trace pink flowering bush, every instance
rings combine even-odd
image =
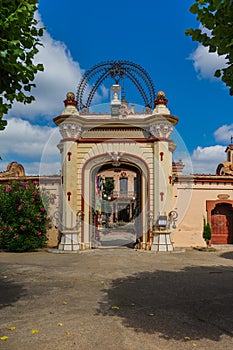
[[[50,195],[44,190],[40,190],[38,183],[29,181],[13,180],[6,184],[0,186],[0,249],[17,252],[31,251],[45,247],[47,242],[46,231],[47,210],[50,202]]]

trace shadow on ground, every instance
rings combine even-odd
[[[104,247],[125,247],[123,246],[128,247],[133,247],[133,241],[129,241],[121,239],[114,239],[116,240],[102,241],[101,242],[101,246]]]
[[[229,252],[226,252],[221,254],[220,257],[233,260],[233,251]]]
[[[153,333],[158,332],[160,337],[167,339],[174,339],[178,340],[182,339],[186,336],[196,340],[204,338],[218,341],[223,334],[233,337],[233,267],[218,266],[216,267],[202,266],[200,267],[188,267],[182,270],[173,272],[169,271],[144,272],[122,279],[118,279],[114,280],[110,288],[105,290],[105,299],[100,302],[98,313],[103,315],[120,317],[124,326],[133,328],[136,332]]]
[[[7,279],[5,279],[1,278],[0,285],[0,309],[5,308],[3,307],[11,306],[16,302],[23,296],[24,296],[26,292],[22,285],[18,283],[15,283]]]

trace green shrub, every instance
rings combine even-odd
[[[206,221],[204,217],[203,228],[203,239],[205,240],[207,247],[209,246],[209,242],[211,239],[212,234],[211,229],[209,222],[206,223]]]
[[[32,251],[46,246],[47,239],[46,234],[46,225],[47,211],[50,199],[50,197],[46,191],[40,189],[38,182],[14,180],[0,186],[0,248],[4,250],[17,252]]]

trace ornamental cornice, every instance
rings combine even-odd
[[[133,127],[107,127],[109,128],[103,127],[105,128],[98,128],[88,129],[83,132],[82,137],[83,139],[98,138],[108,138],[106,139],[123,138],[131,139],[140,138],[149,138],[150,134],[143,128]]]
[[[173,126],[169,122],[165,121],[160,121],[158,122],[153,124],[149,126],[149,131],[152,136],[156,138],[170,139],[169,138],[173,130]]]
[[[178,117],[171,115],[156,114],[148,115],[140,114],[142,115],[133,115],[129,118],[125,119],[113,118],[109,115],[94,115],[96,116],[90,115],[69,116],[61,115],[54,118],[54,123],[58,126],[64,123],[74,123],[79,125],[87,130],[99,129],[108,128],[122,129],[127,127],[131,130],[135,128],[146,130],[151,125],[157,123],[165,122],[169,123],[174,126],[178,123]]]
[[[59,127],[60,134],[61,134],[63,138],[75,138],[75,139],[80,137],[82,133],[83,130],[82,130],[81,126],[78,125],[73,123],[62,123]]]

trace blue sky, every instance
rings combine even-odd
[[[5,131],[1,133],[1,155],[3,159],[0,164],[0,171],[5,170],[7,164],[12,161],[17,161],[23,164],[27,174],[43,174],[59,173],[60,163],[60,155],[56,146],[59,141],[59,134],[53,122],[53,118],[61,113],[65,96],[67,91],[76,91],[79,80],[84,72],[100,61],[123,59],[134,62],[142,66],[150,75],[154,83],[156,91],[165,91],[171,113],[179,117],[179,121],[175,131],[181,141],[174,155],[174,161],[181,157],[184,162],[190,157],[193,166],[192,173],[215,173],[217,164],[225,159],[225,148],[230,142],[230,138],[233,134],[232,106],[233,98],[229,95],[229,91],[219,79],[213,78],[213,72],[225,64],[224,58],[219,58],[185,35],[185,29],[192,27],[197,28],[199,24],[189,10],[194,0],[171,0],[163,1],[151,0],[139,1],[119,0],[115,2],[104,0],[98,1],[88,1],[62,0],[54,1],[39,0],[38,18],[47,29],[42,41],[43,46],[34,61],[44,63],[45,71],[38,74],[35,81],[37,86],[33,91],[37,101],[30,105],[24,106],[16,103],[7,117],[8,125]],[[139,94],[135,93],[133,102],[141,104],[142,100]],[[107,102],[106,97],[99,96],[98,103]],[[191,170],[187,166],[185,171]]]

